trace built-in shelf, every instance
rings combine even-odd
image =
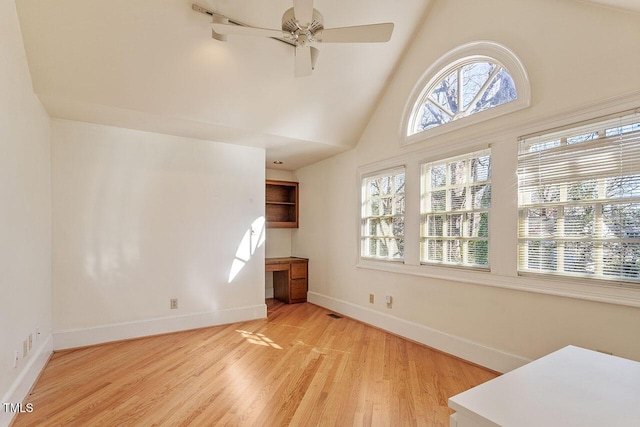
[[[266,201],[265,213],[266,217],[266,226],[269,228],[298,228],[298,182],[267,180],[265,197]]]

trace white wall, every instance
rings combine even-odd
[[[14,1],[2,0],[0,4],[0,296],[0,402],[17,403],[22,401],[51,350],[51,215],[49,118],[33,92]],[[27,357],[22,356],[23,342],[31,333],[33,346]],[[0,425],[7,425],[11,415],[1,407],[0,412]],[[13,368],[13,355],[16,350],[20,352],[18,366]]]
[[[63,348],[267,316],[264,301],[264,244],[249,250],[250,245],[264,238],[264,229],[257,228],[249,240],[249,229],[256,220],[264,216],[264,150],[111,127],[60,120],[52,120],[53,226],[53,319],[55,348]],[[244,266],[229,283],[233,265]],[[170,298],[178,298],[178,310],[170,310]]]
[[[640,105],[640,51],[640,16],[573,1],[497,0],[479,2],[471,0],[449,0],[436,2],[428,19],[402,62],[355,150],[296,171],[301,187],[301,228],[293,238],[292,250],[310,258],[310,300],[503,372],[568,344],[609,351],[620,356],[640,360],[640,308],[487,286],[493,281],[516,285],[516,227],[517,221],[516,140],[519,135],[588,116],[592,117]],[[491,223],[492,272],[477,282],[453,268],[431,268],[429,277],[358,268],[358,167],[418,151],[424,156],[436,154],[444,158],[466,144],[491,143],[494,160]],[[414,86],[431,64],[453,48],[477,40],[491,40],[509,47],[521,58],[529,74],[533,91],[530,108],[402,148],[400,144],[400,127],[405,106]],[[382,302],[385,294],[394,295],[391,309]],[[376,304],[368,304],[369,293],[376,294]]]

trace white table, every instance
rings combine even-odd
[[[640,363],[633,361],[573,346],[568,346],[494,379],[450,398],[449,406],[457,412],[451,416],[450,426],[463,427],[499,426],[506,427],[548,427],[559,426],[592,427],[640,426]]]

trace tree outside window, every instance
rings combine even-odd
[[[361,244],[361,257],[366,258],[395,261],[401,261],[404,257],[404,226],[405,204],[405,173],[404,168],[397,168],[390,170],[384,171],[363,179],[362,184]]]
[[[489,210],[491,202],[491,159],[489,151],[481,152],[422,165],[421,194],[421,262],[485,268],[489,267]]]

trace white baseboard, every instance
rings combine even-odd
[[[524,365],[531,360],[493,348],[459,337],[384,313],[330,297],[325,295],[313,292],[308,292],[308,301],[312,303],[379,328],[479,365],[503,373],[507,372]]]
[[[41,344],[35,348],[35,352],[31,354],[30,359],[2,399],[0,410],[0,427],[5,427],[9,425],[16,413],[6,409],[4,403],[16,404],[22,402],[29,403],[27,397],[29,392],[49,359],[53,351],[53,338],[50,334]]]
[[[254,306],[243,307],[217,311],[191,314],[131,322],[112,324],[95,327],[79,329],[55,331],[53,335],[54,349],[59,350],[86,346],[109,342],[200,328],[257,319],[266,318],[267,314],[266,304],[259,304]]]

